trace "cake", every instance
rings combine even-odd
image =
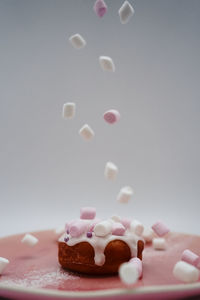
[[[81,273],[95,275],[109,275],[118,273],[119,267],[122,263],[127,262],[133,257],[137,257],[142,260],[142,253],[144,246],[144,240],[131,229],[129,220],[125,219],[119,219],[114,217],[103,221],[95,218],[96,213],[94,208],[82,208],[80,219],[74,220],[67,223],[65,227],[66,231],[60,238],[58,242],[58,259],[61,266],[65,269]]]

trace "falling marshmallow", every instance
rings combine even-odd
[[[105,167],[104,174],[105,178],[108,180],[115,180],[117,176],[118,172],[118,168],[115,164],[111,162],[107,162]]]
[[[86,46],[86,42],[83,37],[79,34],[74,34],[76,35],[72,35],[69,39],[69,41],[74,48],[76,49],[80,49],[85,47]]]
[[[74,118],[75,114],[75,111],[76,107],[75,103],[67,102],[69,103],[65,103],[63,106],[63,118],[66,119],[70,119]]]
[[[127,186],[126,186],[122,188],[121,189],[117,197],[117,201],[119,201],[121,203],[128,203],[130,199],[133,194],[133,189],[131,187]]]
[[[0,276],[4,270],[9,263],[9,260],[5,258],[1,257],[0,258]]]
[[[102,0],[97,0],[95,3],[93,8],[95,12],[100,18],[104,16],[107,11],[107,7],[106,3]]]
[[[82,207],[80,210],[80,219],[84,219],[91,220],[95,218],[96,216],[96,208],[92,207]]]
[[[31,247],[35,246],[38,242],[39,240],[34,236],[30,234],[24,234],[26,235],[22,238],[21,242]]]
[[[153,248],[156,250],[165,250],[166,248],[166,240],[163,238],[155,238],[152,240]]]
[[[79,131],[80,137],[81,135],[83,139],[87,140],[91,140],[95,135],[95,134],[91,127],[87,124],[85,124]]]
[[[104,71],[108,71],[113,72],[115,71],[115,66],[113,61],[112,58],[111,58],[107,56],[100,56],[99,58],[99,62],[101,67]]]
[[[119,121],[120,119],[120,113],[116,110],[113,109],[106,111],[103,116],[105,121],[110,124],[113,124]]]
[[[124,24],[128,23],[132,16],[133,16],[134,12],[134,10],[130,3],[127,1],[125,1],[119,10],[119,15],[121,23]]]
[[[188,263],[183,261],[180,261],[176,263],[173,270],[173,275],[179,280],[188,283],[190,283],[198,281],[199,277],[199,270],[195,267],[193,265],[189,264]]]

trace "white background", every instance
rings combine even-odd
[[[99,217],[107,217],[113,214],[139,219],[147,226],[161,218],[172,230],[199,234],[200,196],[200,133],[200,94],[199,89],[200,67],[200,2],[196,0],[170,0],[166,1],[154,0],[140,0],[130,1],[135,9],[135,15],[127,25],[120,24],[118,10],[123,1],[107,0],[108,12],[101,20],[95,15],[92,8],[94,1],[88,0],[33,0],[0,0],[0,104],[0,140],[0,235],[57,227],[74,217],[78,217],[80,206],[95,206]],[[135,193],[129,205],[123,205],[116,202],[118,191],[125,185],[133,186]],[[118,165],[120,171],[116,182],[107,182],[103,175],[105,164],[109,160]],[[100,69],[98,58],[101,54],[113,57],[116,67],[116,73],[105,73]],[[102,117],[103,112],[111,108],[119,109],[122,118],[118,124],[111,126],[105,123]],[[76,102],[77,108],[76,118],[71,121],[63,120],[61,116],[63,103],[68,102]],[[87,40],[87,47],[79,51],[72,48],[68,41],[69,36],[78,32]],[[78,134],[78,130],[84,123],[88,123],[97,134],[92,142],[84,142]]]

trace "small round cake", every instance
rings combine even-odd
[[[137,257],[142,260],[142,253],[144,246],[144,240],[131,229],[129,220],[123,218],[122,220],[113,218],[105,220],[96,219],[96,210],[93,208],[81,208],[81,214],[80,219],[74,220],[66,224],[66,231],[60,238],[58,242],[58,259],[62,267],[75,272],[94,275],[106,275],[117,274],[119,267],[122,263],[127,262],[133,257]]]

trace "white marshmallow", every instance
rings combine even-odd
[[[0,275],[1,275],[3,271],[9,263],[9,260],[5,258],[1,257],[0,258]]]
[[[30,234],[24,234],[26,235],[22,238],[21,242],[31,247],[36,245],[37,244],[39,240],[37,238]]]
[[[62,226],[63,227],[59,227],[54,230],[55,234],[59,236],[60,235],[65,232],[65,228]]]
[[[91,140],[95,135],[95,134],[91,127],[87,124],[85,124],[79,131],[80,136],[84,137],[82,138],[86,140]]]
[[[108,180],[115,180],[117,176],[118,172],[118,168],[115,164],[111,162],[107,162],[105,167],[104,174],[105,178]]]
[[[74,34],[76,35],[72,35],[69,39],[69,41],[74,48],[76,49],[80,49],[86,46],[86,42],[83,37],[79,34]]]
[[[142,236],[146,242],[151,242],[153,238],[154,234],[152,229],[150,228],[144,228],[142,235]]]
[[[131,187],[127,186],[126,186],[122,188],[121,189],[117,197],[117,201],[119,201],[121,203],[128,203],[130,199],[133,194],[133,189]]]
[[[63,106],[63,118],[68,119],[70,119],[74,118],[75,115],[75,111],[76,107],[75,103],[67,102],[69,103],[65,103]]]
[[[153,248],[156,250],[165,250],[166,248],[166,240],[163,238],[155,238],[152,240],[153,246]]]
[[[121,222],[121,217],[117,215],[113,215],[111,218],[114,222]]]
[[[190,264],[187,263],[183,261],[180,261],[176,263],[173,270],[173,275],[179,280],[188,283],[196,282],[199,278],[199,270],[195,267]]]
[[[128,23],[129,19],[130,20],[134,13],[134,10],[130,3],[127,1],[125,1],[119,10],[119,15],[121,23],[124,24]]]
[[[102,237],[108,235],[110,232],[111,234],[112,228],[112,222],[108,220],[109,221],[103,221],[96,224],[94,228],[94,232],[96,236]]]
[[[99,61],[101,68],[105,71],[109,71],[114,72],[115,70],[115,66],[113,61],[112,58],[111,58],[107,56],[101,56],[99,57]]]
[[[139,273],[135,265],[132,264],[128,262],[129,263],[124,263],[120,265],[119,270],[119,276],[122,282],[126,284],[126,285],[130,285],[136,283],[139,278]]]
[[[142,223],[137,220],[134,220],[131,222],[130,229],[132,231],[137,235],[141,236],[144,230],[144,227]]]

